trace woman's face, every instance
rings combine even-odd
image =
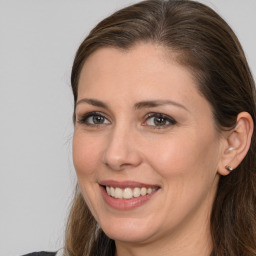
[[[171,60],[170,54],[163,47],[150,44],[141,43],[126,51],[113,48],[103,48],[98,50],[87,59],[81,72],[78,90],[78,97],[76,109],[76,121],[73,142],[73,153],[74,163],[81,191],[85,200],[93,215],[106,234],[117,241],[133,243],[143,243],[183,236],[193,239],[193,231],[208,230],[209,218],[218,180],[217,170],[221,155],[222,147],[222,138],[215,128],[210,105],[198,91],[196,82],[188,69]]]

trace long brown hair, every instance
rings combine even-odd
[[[87,57],[101,47],[115,47],[127,50],[139,42],[149,42],[165,46],[166,50],[177,53],[176,61],[190,69],[197,81],[199,91],[211,104],[216,126],[220,130],[229,129],[235,126],[237,115],[243,111],[250,113],[255,124],[256,117],[255,94],[255,85],[243,51],[239,42],[232,30],[223,19],[210,8],[198,2],[186,0],[148,0],[125,8],[117,12],[100,22],[90,33],[80,46],[76,54],[72,69],[71,82],[74,95],[74,103],[77,99],[77,90],[80,72]],[[229,175],[221,177],[219,183],[211,217],[211,228],[214,256],[256,256],[256,157],[255,150],[256,142],[254,132],[248,154],[236,170]],[[84,201],[78,187],[77,188],[66,230],[65,255],[72,256],[81,256],[114,255],[115,249],[114,241],[107,237],[97,224]]]

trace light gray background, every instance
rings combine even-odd
[[[13,256],[40,250],[56,250],[62,246],[64,229],[67,213],[75,182],[71,151],[72,139],[72,118],[73,100],[70,85],[70,71],[74,55],[79,44],[93,26],[104,17],[121,7],[139,1],[116,0],[0,0],[0,256]],[[201,0],[212,7],[225,18],[237,34],[245,50],[251,68],[255,78],[256,70],[256,34],[255,30],[256,22],[256,0]]]

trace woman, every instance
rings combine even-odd
[[[253,131],[255,120],[255,85],[242,49],[238,40],[232,30],[214,11],[200,3],[192,1],[173,1],[149,0],[130,6],[115,13],[98,24],[80,46],[75,57],[71,79],[75,103],[73,120],[75,126],[73,142],[73,158],[78,180],[78,184],[67,227],[64,254],[68,256],[94,255],[176,255],[218,255],[225,256],[256,255],[256,223],[255,216],[256,200],[255,135]]]

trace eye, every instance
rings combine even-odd
[[[78,120],[79,123],[84,124],[90,126],[97,126],[101,125],[110,124],[110,122],[103,114],[96,112],[91,112],[84,115],[79,119]]]
[[[177,123],[174,119],[167,115],[160,113],[152,113],[148,115],[146,119],[143,123],[144,126],[150,126],[157,129],[166,128]]]

